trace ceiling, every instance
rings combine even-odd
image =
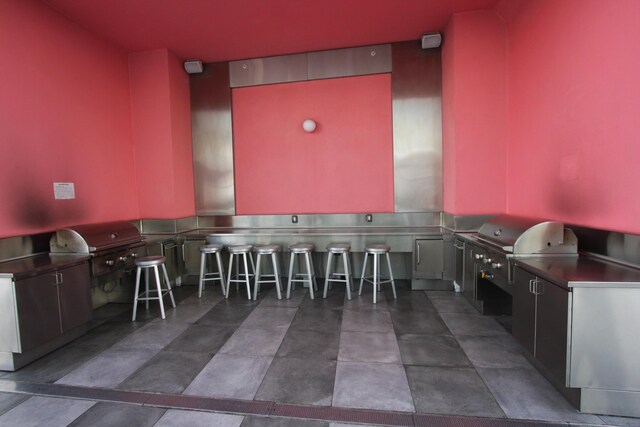
[[[128,51],[141,51],[162,48],[167,48],[183,59],[195,58],[209,62],[258,57],[417,39],[425,32],[442,31],[453,13],[494,8],[498,0],[229,0],[41,0],[81,26]]]

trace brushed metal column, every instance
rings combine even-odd
[[[440,49],[422,50],[419,40],[392,44],[392,77],[394,168],[395,212],[438,212],[443,210],[442,165],[442,86],[441,53]]]
[[[191,75],[190,84],[195,194],[195,206],[197,215],[235,215],[234,170],[231,105],[231,94],[228,62],[206,64],[203,74]]]

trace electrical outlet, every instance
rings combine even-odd
[[[371,223],[373,219],[372,216],[372,214],[366,214],[365,217],[366,222]]]
[[[291,219],[292,223],[298,223],[298,216],[296,215],[292,215]]]

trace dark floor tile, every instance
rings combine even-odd
[[[403,293],[398,292],[398,299],[393,299],[393,295],[391,293],[387,293],[387,303],[389,310],[402,311],[435,311],[435,309],[431,302],[422,291],[413,291],[409,290]]]
[[[391,311],[391,317],[394,328],[397,335],[412,334],[444,335],[451,334],[440,317],[436,312],[418,311]]]
[[[205,353],[212,354],[218,351],[222,346],[235,331],[234,326],[218,326],[207,324],[197,324],[191,326],[186,330],[165,348],[166,350],[177,351]]]
[[[253,310],[256,306],[244,305],[234,305],[221,302],[215,306],[195,323],[199,325],[235,326],[239,326]]]
[[[331,406],[336,368],[336,361],[317,359],[311,361],[307,359],[285,358],[275,358],[272,362],[266,375],[254,399],[259,400],[275,401],[281,403],[294,403]]]
[[[493,318],[476,314],[452,313],[440,313],[440,315],[450,330],[455,336],[464,335],[477,335],[475,336],[502,334],[508,334],[508,332]]]
[[[457,337],[457,341],[474,366],[480,368],[514,368],[519,367],[533,369],[532,365],[528,361],[523,354],[523,349],[517,341],[510,335],[496,334],[497,335],[477,336],[470,336],[462,335]]]
[[[85,362],[103,351],[104,347],[100,346],[78,345],[72,343],[53,352],[33,362],[17,371],[8,373],[2,378],[12,380],[42,382],[55,382]]]
[[[162,351],[155,356],[147,363],[131,375],[116,388],[126,390],[145,391],[169,393],[181,393],[185,389],[212,358],[212,354],[184,352]]]
[[[504,417],[504,414],[476,371],[472,368],[454,368],[411,366],[407,366],[406,370],[409,383],[411,389],[417,412],[437,414],[452,414],[474,416]]]
[[[599,417],[608,425],[619,427],[636,427],[640,426],[640,418],[623,417],[617,416],[600,415]]]
[[[74,341],[74,345],[103,346],[101,347],[107,348],[113,345],[119,341],[125,338],[146,324],[145,322],[131,322],[130,313],[129,316],[125,321],[113,321],[105,323],[98,327],[89,331],[88,333]]]
[[[114,426],[137,426],[142,427],[147,426],[151,427],[159,420],[166,411],[166,409],[145,406],[116,403],[99,402],[75,420],[70,426],[83,426],[98,427],[103,426],[107,427]]]
[[[342,311],[338,310],[311,308],[307,307],[298,309],[297,313],[292,322],[289,329],[300,330],[313,330],[333,332],[334,331],[339,331],[342,323]]]
[[[316,359],[337,360],[339,340],[339,331],[324,331],[293,329],[289,329],[275,357],[289,357],[312,360]]]
[[[314,300],[310,299],[308,291],[300,306],[302,308],[332,309],[340,309],[344,306],[345,293],[345,289],[338,289],[334,286],[332,290],[328,292],[326,299],[322,297],[323,291],[323,282],[319,282],[318,291],[314,291]]]
[[[23,394],[6,393],[2,392],[4,393],[0,393],[0,415],[4,413],[26,400],[31,396]]]
[[[426,335],[406,334],[398,337],[398,342],[403,364],[408,365],[436,366],[445,367],[466,367],[471,365],[468,359],[456,341],[452,336],[444,335]]]
[[[241,426],[242,427],[329,427],[329,422],[310,420],[291,418],[262,417],[252,416],[246,416]]]
[[[463,297],[441,297],[439,298],[432,298],[431,302],[438,312],[443,313],[457,313],[478,314],[478,311]]]

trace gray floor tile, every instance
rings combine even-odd
[[[485,383],[509,418],[586,423],[599,423],[600,419],[594,415],[581,414],[568,403],[560,394],[539,372],[529,369],[492,369],[480,368],[478,371]]]
[[[339,340],[340,335],[338,331],[331,331],[299,330],[289,329],[276,355],[278,357],[292,357],[300,359],[304,358],[310,360],[320,359],[333,360],[337,360]]]
[[[236,328],[229,326],[221,326],[194,324],[187,329],[164,349],[168,350],[203,353],[211,354],[215,353],[219,350],[234,332]]]
[[[534,369],[522,353],[523,349],[515,339],[510,335],[499,335],[475,336],[458,336],[457,340],[465,353],[475,367],[482,368],[512,368],[517,367]]]
[[[326,299],[322,297],[323,291],[323,282],[318,279],[318,290],[314,294],[314,299],[311,301],[309,291],[305,289],[306,296],[299,307],[306,308],[331,309],[340,309],[343,307],[345,299],[345,289],[337,289],[335,288],[329,292]],[[298,293],[298,290],[294,291]]]
[[[220,286],[216,283],[215,285],[208,284],[203,291],[201,299],[197,297],[197,292],[181,301],[179,305],[206,305],[213,306],[217,304],[224,299]]]
[[[640,418],[623,417],[615,416],[599,415],[600,418],[608,425],[619,427],[636,427],[640,426]]]
[[[444,298],[464,298],[464,296],[460,293],[455,292],[452,290],[445,290],[447,291],[440,290],[437,290],[433,291],[424,291],[424,293],[428,296],[430,300]]]
[[[15,372],[10,372],[2,378],[23,381],[46,382],[53,382],[58,380],[66,375],[90,359],[101,353],[105,348],[101,346],[77,345],[74,342],[53,352]]]
[[[242,424],[244,417],[237,415],[224,414],[204,412],[180,410],[168,410],[153,427],[173,427],[178,426],[201,427],[238,427]]]
[[[169,344],[189,327],[189,324],[183,323],[151,322],[146,325],[124,339],[115,344],[111,349],[151,349],[160,350]]]
[[[156,355],[156,356],[130,376],[116,388],[118,389],[140,391],[171,393],[181,393],[193,380],[211,359],[213,355],[202,353],[162,351]]]
[[[152,322],[181,323],[186,323],[190,324],[194,323],[213,308],[207,305],[189,304],[180,304],[175,309],[166,311],[165,320],[159,317]]]
[[[258,306],[259,307],[285,307],[298,308],[306,297],[306,292],[302,291],[293,292],[288,300],[286,297],[286,277],[283,282],[282,299],[278,300],[277,295],[275,288],[268,291]]]
[[[472,368],[447,368],[441,367],[407,366],[406,370],[417,411],[421,413],[444,414],[450,414],[474,416],[504,417],[504,414],[476,371]]]
[[[476,314],[450,313],[440,313],[440,315],[452,333],[457,336],[460,335],[474,335],[479,336],[484,335],[507,334],[509,333],[497,322],[493,318]]]
[[[373,304],[371,295],[357,295],[357,286],[354,291],[352,291],[352,300],[345,299],[343,303],[343,309],[354,310],[388,310],[388,304],[386,299],[382,298],[378,300],[376,304]]]
[[[283,307],[256,307],[240,326],[243,328],[287,328],[292,321],[297,311],[297,308]]]
[[[406,334],[398,337],[398,343],[402,357],[402,362],[406,365],[438,366],[442,367],[465,367],[471,365],[468,359],[456,341],[452,336],[444,335],[426,335]]]
[[[247,328],[238,328],[235,332],[220,349],[217,353],[226,354],[235,354],[245,356],[274,356],[277,352],[284,337],[287,331],[285,328],[271,328],[267,329]]]
[[[327,331],[331,332],[340,330],[343,315],[341,310],[309,308],[300,308],[296,314],[290,326],[290,329],[301,330],[308,330]]]
[[[331,360],[317,359],[313,360],[289,358],[275,358],[272,363],[254,399],[259,400],[329,406],[332,400],[336,367],[336,362]]]
[[[439,313],[457,313],[476,314],[480,313],[463,297],[441,297],[431,299],[431,302],[435,308]]]
[[[29,396],[22,394],[6,393],[2,392],[4,393],[0,393],[0,415],[8,411],[19,404],[23,402],[29,398]]]
[[[131,322],[129,317],[128,321],[116,322],[108,322],[90,331],[85,335],[73,342],[74,345],[100,346],[106,348],[111,346],[130,335],[147,324],[143,322]]]
[[[101,427],[122,426],[150,427],[154,425],[166,411],[167,409],[117,403],[98,402],[74,421],[71,426]]]
[[[112,348],[101,353],[97,356],[81,365],[60,379],[55,383],[93,387],[115,387],[154,356],[159,351],[154,349],[118,349]]]
[[[226,304],[224,301],[215,306],[207,313],[198,320],[195,324],[203,324],[219,326],[237,326],[241,324],[255,307],[243,305],[236,305]]]
[[[34,396],[0,416],[0,425],[8,426],[33,427],[47,426],[48,427],[65,427],[95,404],[96,403],[92,401],[43,397]]]
[[[340,343],[338,357],[338,361],[357,362],[372,362],[383,363],[402,364],[402,360],[395,333],[360,332],[355,332],[343,331],[340,336]]]
[[[365,301],[368,300],[373,306],[373,285],[368,282],[364,282],[362,291],[359,295],[359,280],[355,280],[354,283],[355,289],[354,294]],[[384,291],[388,286],[390,290],[390,284],[384,284],[382,290],[377,292],[376,299],[376,304],[383,303],[385,307],[388,307],[388,303],[392,298],[387,297]]]
[[[249,357],[238,355],[216,354],[182,394],[215,397],[223,397],[243,399],[253,399],[268,370],[273,357]]]
[[[267,417],[247,416],[241,426],[242,427],[328,427],[330,423],[322,421],[299,419],[287,418]]]
[[[402,365],[370,363],[338,362],[337,366],[333,400],[332,406],[390,410],[395,411],[414,412],[415,410],[405,371]]]
[[[398,294],[398,298],[394,300],[392,296],[388,296],[388,306],[390,310],[395,311],[436,311],[432,303],[422,291],[410,291],[410,290],[404,293]]]
[[[356,311],[352,310],[343,310],[342,331],[367,332],[393,333],[393,325],[388,311],[382,310],[360,310]]]
[[[398,336],[406,334],[441,335],[448,335],[451,333],[438,314],[434,311],[390,311],[395,332]]]

